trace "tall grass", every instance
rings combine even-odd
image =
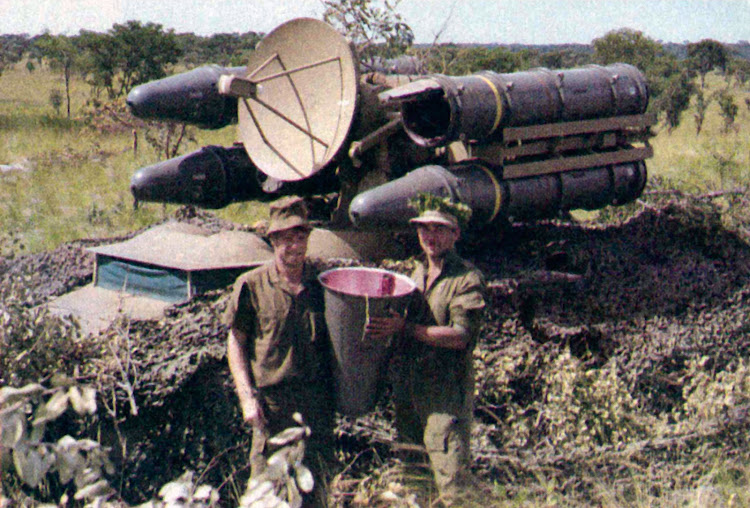
[[[73,79],[71,90],[71,119],[67,119],[65,103],[58,114],[49,101],[50,90],[57,89],[64,93],[64,83],[60,74],[43,67],[31,73],[19,64],[0,75],[0,164],[5,165],[0,175],[0,254],[8,254],[15,250],[33,252],[51,249],[64,242],[80,238],[118,235],[153,224],[173,214],[176,207],[157,204],[143,204],[135,210],[129,188],[130,178],[136,169],[159,161],[161,155],[141,141],[137,154],[133,152],[131,132],[111,133],[97,132],[84,121],[84,113],[91,90],[81,79]],[[235,128],[231,126],[217,131],[196,131],[196,142],[184,144],[181,154],[209,144],[230,145],[234,140]],[[218,212],[221,217],[240,222],[253,222],[265,214],[265,207],[252,203],[234,204]],[[10,237],[20,241],[11,243]]]

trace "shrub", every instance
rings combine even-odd
[[[49,96],[49,101],[53,108],[54,108],[57,115],[60,115],[60,109],[63,103],[63,99],[62,92],[57,89],[51,89]]]

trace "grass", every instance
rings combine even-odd
[[[51,249],[64,242],[82,238],[118,235],[150,225],[172,215],[177,206],[156,204],[142,204],[136,211],[129,189],[129,180],[136,169],[158,162],[160,158],[154,149],[142,142],[137,155],[132,151],[132,134],[128,131],[103,134],[88,126],[84,120],[86,101],[90,93],[89,87],[79,79],[73,79],[71,93],[71,121],[65,117],[64,104],[59,115],[49,103],[49,91],[56,88],[64,91],[61,75],[45,69],[39,69],[30,74],[21,64],[2,73],[0,80],[0,164],[15,167],[0,174],[0,255],[15,250],[37,252]],[[195,131],[197,141],[182,147],[181,154],[209,144],[230,145],[234,140],[235,128],[231,126],[217,131]],[[238,203],[218,212],[219,216],[235,221],[252,223],[265,214],[265,207],[254,203]],[[9,238],[18,240],[11,249]]]

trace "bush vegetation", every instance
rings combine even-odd
[[[530,447],[539,452],[539,465],[510,489],[512,479],[489,486],[492,494],[514,506],[575,504],[582,501],[621,506],[697,505],[719,502],[747,507],[750,470],[738,457],[722,457],[721,440],[731,438],[742,444],[747,436],[731,425],[750,404],[750,366],[745,358],[724,358],[722,365],[706,353],[712,346],[693,336],[687,344],[643,344],[643,348],[664,347],[682,359],[680,393],[670,400],[634,396],[647,383],[668,385],[676,380],[636,379],[631,366],[611,361],[598,365],[567,350],[508,355],[488,347],[478,352],[480,406],[497,418],[509,448],[517,451]],[[121,99],[96,99],[96,87],[75,72],[71,74],[45,57],[30,66],[15,54],[21,41],[14,39],[16,51],[0,62],[0,257],[0,274],[14,256],[45,251],[82,238],[119,236],[173,216],[175,206],[147,204],[134,209],[128,183],[134,170],[165,158],[165,147],[157,141],[133,148],[134,130],[141,141],[168,127],[148,124],[127,117]],[[711,55],[721,51],[713,43],[692,47],[692,55],[702,58],[691,71],[636,33],[625,34],[651,52],[651,78],[659,81],[661,123],[655,128],[654,157],[648,163],[650,178],[644,199],[626,207],[576,215],[579,220],[619,224],[663,196],[693,196],[713,204],[695,218],[708,221],[706,232],[724,226],[746,241],[750,238],[750,204],[746,198],[750,179],[750,108],[736,106],[750,103],[747,81],[713,68]],[[4,447],[23,449],[19,475],[0,478],[0,502],[25,480],[41,499],[51,492],[39,488],[38,471],[57,472],[60,484],[74,483],[73,498],[93,500],[113,487],[100,481],[110,467],[105,454],[94,442],[64,438],[47,442],[38,428],[73,408],[76,421],[60,424],[95,435],[91,424],[78,421],[93,412],[83,393],[92,393],[74,381],[79,374],[76,366],[97,347],[77,336],[70,324],[51,319],[27,305],[23,286],[0,291],[0,366],[16,365],[11,375],[0,373],[0,380],[16,388],[31,384],[24,392],[8,390],[0,393],[0,414],[18,430],[12,438],[3,433]],[[504,73],[543,60],[543,55],[512,56],[505,49],[470,52],[464,47],[437,47],[431,65],[468,72],[491,61]],[[404,475],[386,460],[358,486],[361,504],[390,501],[400,507],[416,502],[403,489]],[[208,144],[231,145],[235,136],[234,126],[216,131],[191,131],[178,148],[183,153]],[[249,224],[265,215],[265,206],[243,202],[215,212],[223,219]],[[521,407],[509,382],[533,371],[537,377],[525,380],[536,401]],[[668,460],[673,456],[685,478],[664,478],[643,459]],[[187,488],[197,505],[213,495],[189,475],[176,480],[177,488]],[[183,45],[183,62],[168,69],[174,73],[204,62],[195,43],[189,53]],[[225,64],[237,38],[215,38],[214,43]],[[589,476],[586,485],[566,485],[565,473],[584,471]],[[604,37],[597,54],[605,64],[612,43],[621,40]],[[609,478],[599,460],[621,466],[616,483]],[[660,419],[642,406],[668,404]],[[631,481],[622,480],[630,455],[635,456]],[[61,116],[62,98],[65,89],[72,114]],[[710,238],[699,238],[707,251],[721,250]],[[737,334],[748,331],[747,321],[736,326]],[[740,64],[724,62],[726,69],[742,69]],[[249,51],[251,37],[244,39],[242,51]],[[51,380],[51,367],[62,375]],[[237,500],[244,489],[235,486]],[[85,476],[86,465],[96,473]],[[559,54],[558,63],[571,56]],[[558,455],[543,455],[552,448]]]

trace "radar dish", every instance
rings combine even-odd
[[[346,39],[328,24],[311,18],[297,18],[281,25],[268,34],[259,44],[249,59],[247,79],[256,85],[256,93],[238,100],[239,134],[251,160],[263,173],[282,181],[294,181],[308,178],[328,165],[339,153],[347,137],[355,115],[358,83],[357,68],[353,51]]]

